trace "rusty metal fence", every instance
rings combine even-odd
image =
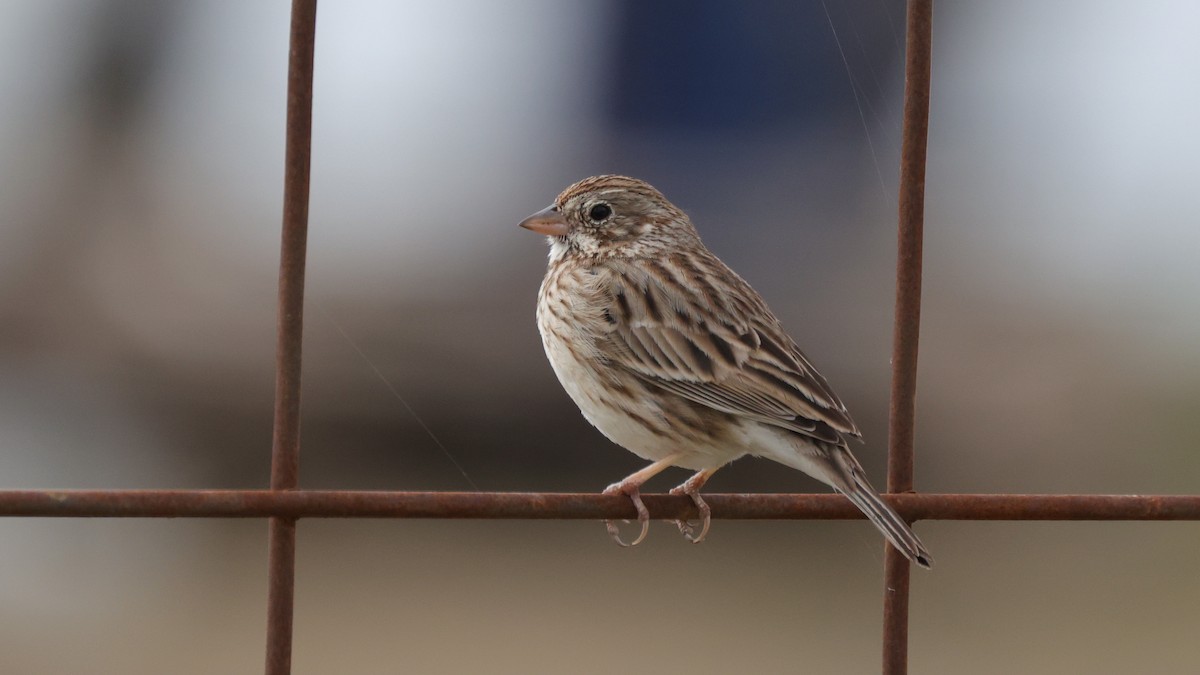
[[[278,315],[277,354],[271,484],[269,490],[228,490],[0,491],[0,517],[138,517],[269,518],[269,569],[265,673],[272,675],[291,672],[296,522],[303,518],[634,519],[633,505],[624,496],[592,494],[316,491],[298,489],[301,352],[311,137],[311,116],[316,0],[293,0],[288,79],[284,203]],[[909,0],[906,18],[906,75],[899,204],[899,231],[888,455],[887,499],[908,520],[1200,520],[1200,496],[1091,495],[914,494],[914,419],[919,326],[926,153],[931,71],[932,0]],[[705,496],[716,519],[858,519],[863,515],[839,494],[730,494]],[[907,673],[909,564],[894,548],[885,545],[883,673]],[[687,496],[643,495],[654,518],[677,519],[696,515]]]

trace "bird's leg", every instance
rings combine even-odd
[[[694,534],[695,530],[693,525],[684,519],[675,521],[682,534],[691,542],[698,543],[704,539],[709,529],[711,520],[711,509],[701,497],[699,491],[717,469],[705,469],[698,472],[682,484],[669,492],[673,495],[688,495],[697,507],[700,518],[700,531],[698,535]]]
[[[608,533],[622,547],[636,546],[647,536],[649,527],[649,514],[640,496],[640,488],[646,481],[672,465],[681,457],[683,453],[675,453],[655,462],[620,481],[607,487],[603,493],[607,495],[616,494],[623,494],[629,497],[633,503],[638,515],[638,520],[641,526],[640,534],[635,540],[627,544],[620,537],[618,527],[614,520],[605,520]]]

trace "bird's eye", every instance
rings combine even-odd
[[[610,206],[604,203],[598,203],[591,208],[588,215],[591,220],[595,222],[603,221],[613,214]]]

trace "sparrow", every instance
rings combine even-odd
[[[649,515],[639,494],[642,484],[668,467],[682,467],[696,472],[670,494],[689,496],[699,512],[700,523],[676,522],[686,539],[700,543],[710,530],[711,511],[699,491],[719,468],[744,455],[766,458],[806,473],[843,494],[863,512],[893,546],[915,564],[930,569],[932,557],[904,519],[872,487],[846,441],[862,437],[845,406],[753,288],[705,247],[688,216],[648,183],[616,174],[587,178],[566,188],[551,205],[520,222],[521,227],[546,236],[550,247],[548,268],[538,295],[536,317],[545,353],[561,384],[587,420],[612,441],[652,463],[609,487],[604,494],[624,494],[634,502],[641,528],[638,538],[626,545],[613,521],[605,521],[611,536],[622,546],[639,544],[648,533]]]

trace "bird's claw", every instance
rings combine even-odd
[[[641,529],[639,534],[632,542],[627,543],[621,539],[617,523],[613,520],[606,520],[605,522],[608,533],[617,544],[623,547],[630,547],[638,545],[646,538],[649,528],[649,513],[640,496],[639,486],[617,483],[603,490],[605,495],[623,494],[629,497],[637,512]]]
[[[698,490],[686,484],[675,488],[670,491],[670,495],[686,495],[690,497],[697,508],[700,518],[700,531],[698,535],[695,534],[695,527],[689,520],[676,520],[675,523],[685,538],[693,543],[699,543],[704,540],[709,530],[711,522],[711,509],[699,494]]]

